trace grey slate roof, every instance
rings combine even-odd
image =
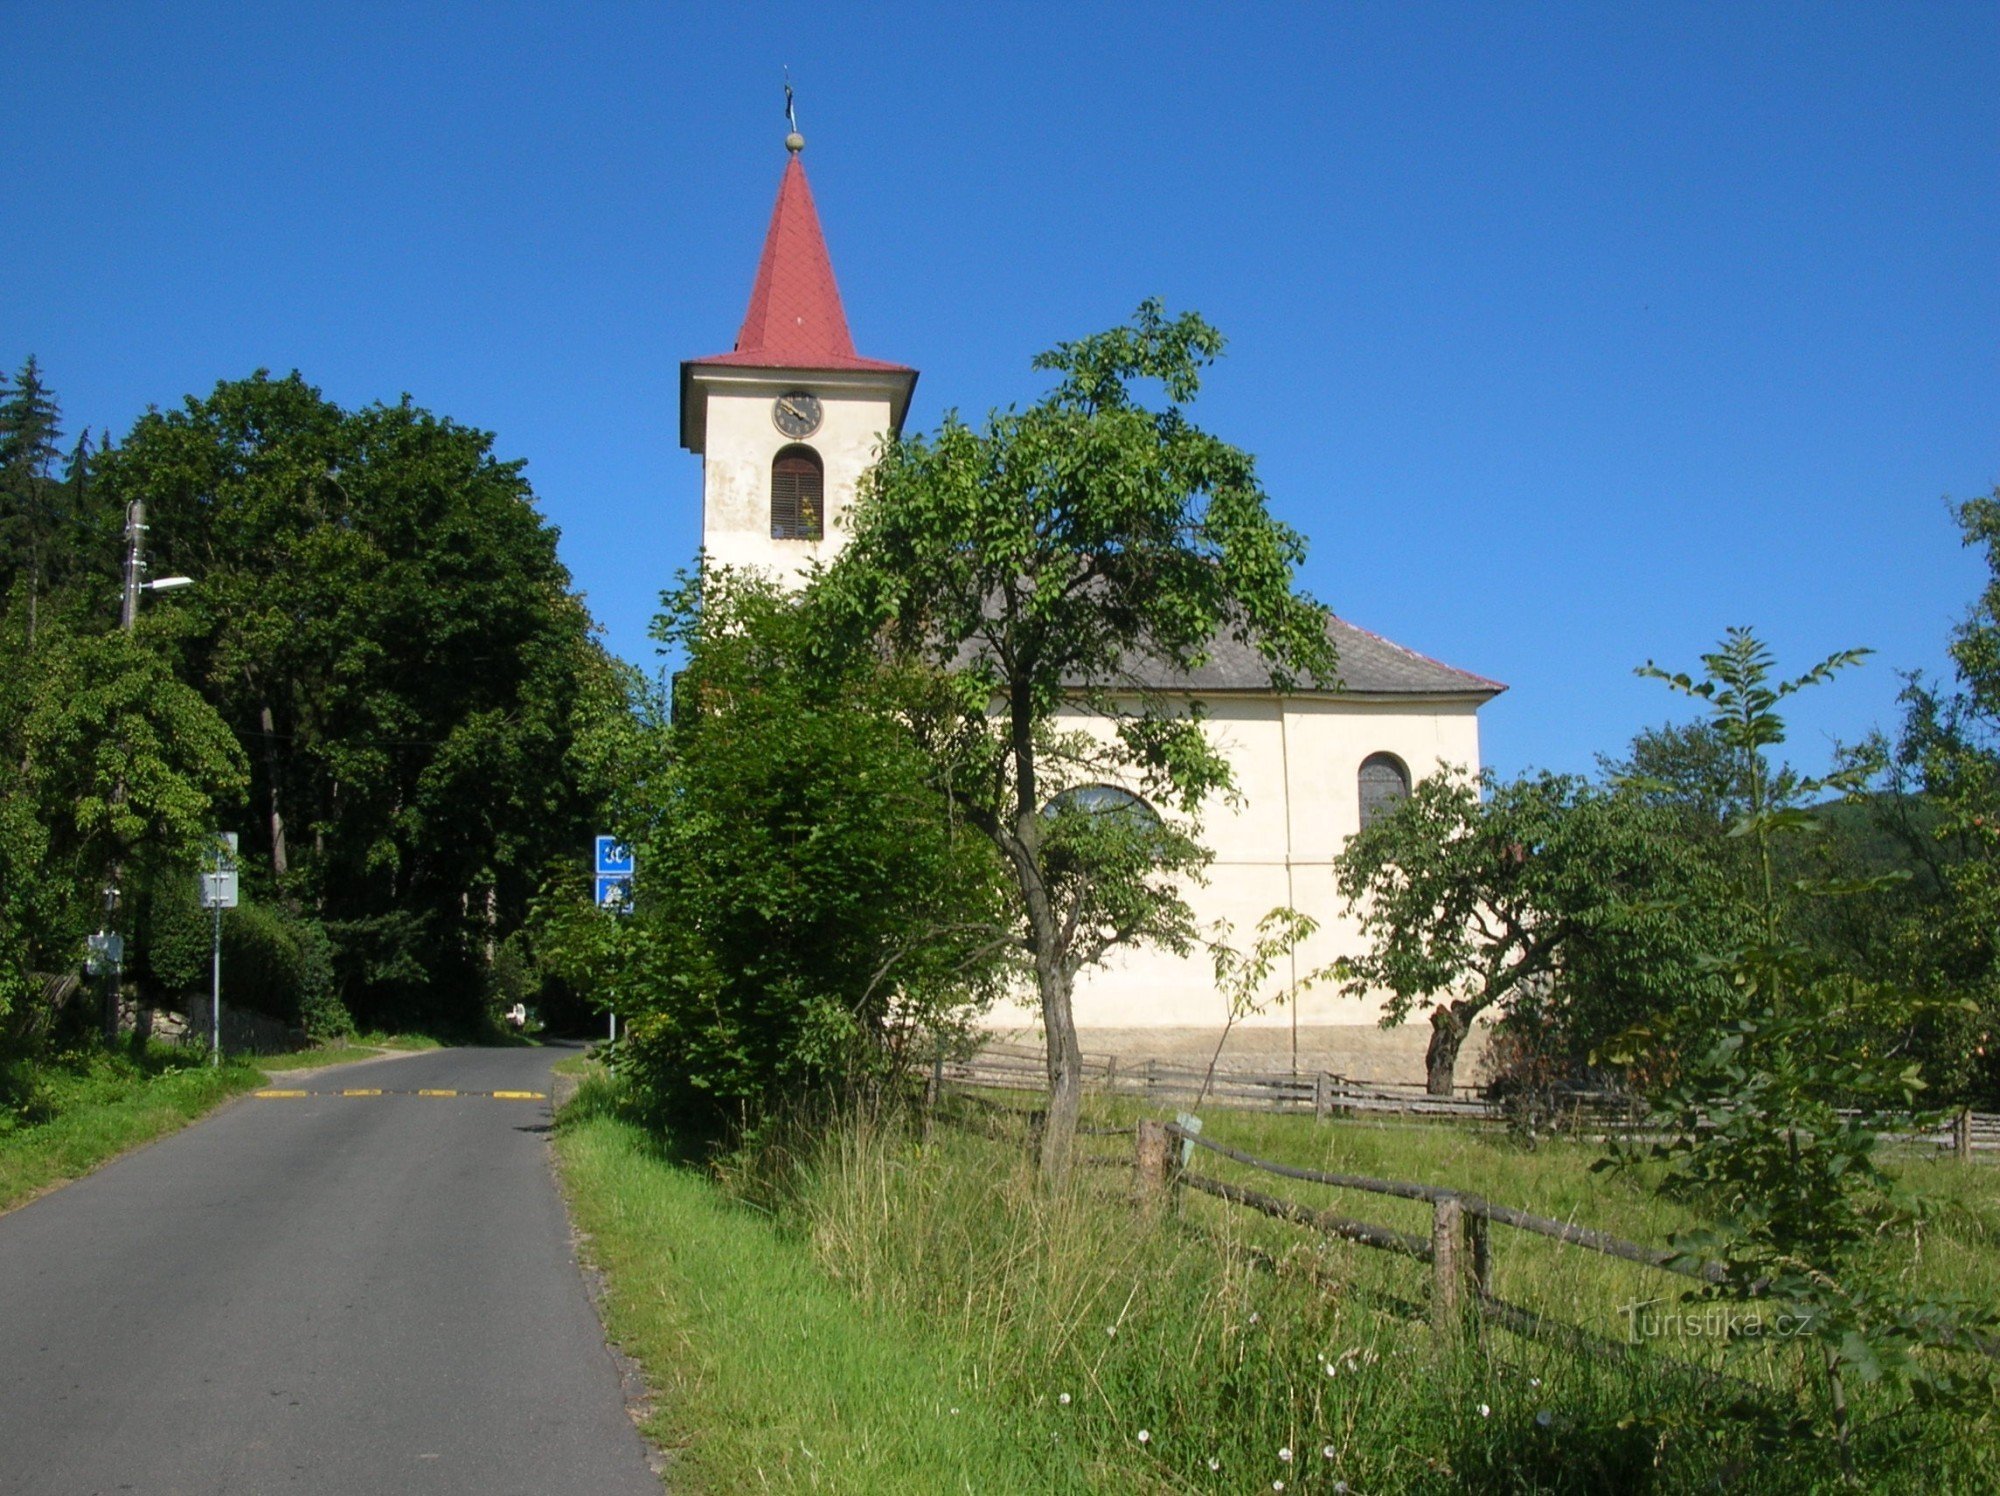
[[[1330,614],[1327,629],[1337,651],[1341,693],[1360,696],[1473,696],[1488,699],[1507,689],[1502,683],[1440,663]],[[1208,662],[1190,672],[1177,671],[1156,660],[1132,660],[1124,672],[1133,684],[1155,689],[1200,692],[1268,692],[1271,688],[1268,668],[1256,650],[1225,635],[1213,641]]]

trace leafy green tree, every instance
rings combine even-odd
[[[1977,1011],[1956,1026],[1956,1043],[1943,1054],[1964,1094],[1991,1102],[2000,1096],[2000,883],[2000,491],[1967,502],[1956,509],[1964,543],[1984,551],[1989,580],[1949,644],[1956,679],[1951,686],[1911,678],[1903,694],[1905,717],[1887,759],[1891,773],[1891,828],[1915,865],[1916,882],[1938,888],[1938,897],[1898,929],[1900,947],[1909,953],[1927,990],[1972,1001]]]
[[[1698,911],[1713,904],[1717,881],[1708,863],[1676,835],[1676,813],[1624,793],[1595,788],[1575,777],[1544,773],[1507,781],[1443,772],[1424,781],[1390,814],[1361,831],[1334,862],[1337,887],[1357,914],[1367,951],[1335,963],[1344,994],[1361,999],[1386,994],[1383,1026],[1402,1024],[1422,1003],[1431,1002],[1426,1089],[1449,1095],[1459,1051],[1475,1019],[1490,1009],[1580,1070],[1595,1049],[1632,1024],[1695,998],[1707,981],[1696,962],[1707,934]]]
[[[1193,666],[1224,634],[1255,644],[1280,689],[1297,679],[1329,680],[1335,667],[1323,610],[1290,586],[1304,542],[1270,515],[1250,456],[1194,426],[1185,410],[1223,339],[1196,314],[1170,319],[1150,300],[1129,324],[1042,353],[1034,364],[1057,375],[1055,389],[1027,409],[993,413],[978,431],[949,416],[935,436],[890,439],[863,485],[851,541],[825,579],[831,605],[853,633],[931,668],[947,686],[918,721],[920,736],[960,814],[996,848],[1009,872],[1043,1015],[1050,1091],[1041,1160],[1051,1177],[1068,1168],[1082,1087],[1071,995],[1077,971],[1115,946],[1144,942],[1186,950],[1195,932],[1177,885],[1203,858],[1185,830],[1146,831],[1056,804],[1059,793],[1098,783],[1126,783],[1185,815],[1230,785],[1228,762],[1204,737],[1199,712],[1137,684],[1138,669]],[[1149,410],[1136,399],[1137,383],[1156,383],[1167,403]],[[1092,714],[1103,731],[1063,731],[1064,714]]]
[[[1801,807],[1810,817],[1799,835],[1780,838],[1773,851],[1781,917],[1789,934],[1811,952],[1817,969],[1939,997],[1963,994],[1976,961],[1954,918],[1945,869],[1964,855],[1954,838],[1941,837],[1942,816],[1906,762],[1899,762],[1878,739],[1842,752],[1842,759],[1872,779],[1868,791],[1807,805],[1796,772],[1778,763],[1770,766],[1767,793],[1770,804]],[[1752,840],[1730,833],[1750,804],[1743,762],[1711,720],[1643,730],[1621,760],[1600,756],[1600,767],[1623,791],[1673,814],[1672,831],[1714,867],[1739,908],[1750,902],[1760,875]],[[1948,1007],[1919,1008],[1907,1029],[1870,1036],[1921,1061],[1927,1082],[1939,1096],[1969,1098],[1978,1090],[1979,1050],[1994,1026],[1990,1018]],[[1792,897],[1800,881],[1850,889],[1839,899]]]
[[[954,1032],[991,990],[1013,942],[990,845],[954,823],[950,802],[931,784],[932,766],[901,721],[911,697],[931,688],[917,673],[853,654],[831,663],[815,649],[822,631],[812,604],[753,577],[714,569],[668,595],[656,634],[687,652],[671,719],[655,707],[599,748],[617,768],[611,820],[638,857],[636,910],[624,917],[580,907],[573,894],[551,889],[535,939],[539,957],[571,981],[611,994],[626,1023],[620,1070],[658,1112],[702,1133],[756,1123],[767,1113],[824,1087],[852,1088],[887,1078]]]
[[[0,790],[0,1007],[36,1001],[34,973],[73,970],[80,962],[84,934],[103,919],[99,893],[109,867],[127,859],[188,869],[212,838],[215,807],[235,804],[246,780],[242,752],[214,711],[174,675],[166,658],[146,635],[113,630],[91,635],[49,629],[35,653],[0,675]]]
[[[548,858],[584,847],[593,809],[565,769],[581,705],[597,698],[587,683],[609,669],[517,462],[496,459],[491,437],[403,402],[345,412],[295,374],[277,380],[261,373],[142,419],[118,449],[95,463],[95,486],[108,503],[146,500],[156,564],[199,580],[175,605],[190,620],[181,666],[250,751],[252,822],[244,846],[270,896],[323,922],[338,947],[345,997],[372,1024],[476,1023],[490,955],[520,921]]]
[[[1731,828],[1749,847],[1754,876],[1744,896],[1745,933],[1711,959],[1730,985],[1721,1011],[1682,1012],[1633,1035],[1634,1051],[1664,1039],[1679,1060],[1656,1080],[1649,1099],[1663,1140],[1646,1151],[1665,1165],[1664,1188],[1697,1196],[1715,1216],[1715,1225],[1675,1238],[1689,1253],[1721,1262],[1725,1277],[1709,1291],[1727,1298],[1757,1301],[1783,1318],[1813,1351],[1822,1392],[1819,1417],[1846,1452],[1851,1438],[1850,1384],[1857,1379],[1929,1397],[1954,1395],[1962,1386],[1949,1361],[1924,1353],[1925,1347],[1967,1348],[1969,1332],[1992,1320],[1990,1310],[1912,1290],[1878,1265],[1885,1243],[1914,1217],[1879,1147],[1883,1131],[1909,1125],[1921,1079],[1909,1057],[1869,1036],[1900,1027],[1913,1003],[1907,995],[1827,970],[1787,923],[1787,900],[1848,896],[1854,887],[1808,883],[1783,887],[1781,844],[1815,828],[1814,812],[1777,794],[1766,754],[1786,737],[1779,704],[1857,663],[1865,651],[1839,652],[1795,679],[1773,678],[1771,654],[1750,631],[1736,628],[1703,660],[1700,678],[1647,666],[1640,672],[1708,705],[1711,726],[1738,762],[1745,801]],[[1797,779],[1797,798],[1859,790],[1864,771],[1851,765],[1822,778]]]

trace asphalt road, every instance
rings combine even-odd
[[[224,1493],[589,1493],[598,1496],[660,1496],[626,1407],[620,1379],[576,1267],[547,1149],[547,1101],[390,1094],[239,1100],[205,1121],[0,1219],[0,1494],[214,1496]],[[275,1084],[299,1088],[547,1092],[555,1050],[450,1050],[342,1068]]]

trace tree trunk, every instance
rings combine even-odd
[[[1439,1003],[1433,1010],[1431,1019],[1433,1031],[1426,1052],[1426,1090],[1429,1095],[1449,1097],[1452,1093],[1456,1060],[1468,1030],[1468,1020],[1458,1012],[1458,1006]]]
[[[260,712],[268,793],[268,806],[273,876],[281,881],[288,872],[288,853],[279,786],[279,760],[274,714],[270,704],[263,703]]]
[[[1081,1059],[1071,1003],[1071,980],[1058,963],[1037,959],[1037,978],[1041,993],[1049,1083],[1049,1106],[1041,1140],[1041,1171],[1045,1180],[1054,1184],[1066,1178],[1072,1160],[1082,1093]]]

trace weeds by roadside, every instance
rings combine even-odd
[[[0,1113],[0,1211],[12,1207],[56,1184],[76,1178],[116,1156],[186,1124],[231,1095],[256,1086],[262,1076],[249,1062],[235,1058],[211,1067],[206,1053],[155,1044],[112,1052],[90,1049],[54,1057],[21,1076],[16,1105]]]
[[[1423,1319],[1423,1268],[1193,1203],[1149,1217],[1130,1206],[1124,1168],[1083,1168],[1057,1192],[1038,1182],[1025,1146],[942,1125],[925,1137],[893,1120],[848,1117],[838,1128],[794,1128],[718,1168],[677,1160],[618,1111],[615,1086],[592,1077],[566,1115],[561,1144],[578,1213],[611,1280],[612,1326],[665,1392],[661,1429],[690,1452],[680,1482],[696,1490],[1489,1491],[1835,1490],[1843,1479],[1830,1449],[1786,1440],[1790,1389],[1776,1372],[1762,1391],[1704,1378],[1700,1356],[1600,1358],[1500,1334],[1441,1346]],[[1322,1125],[1297,1134],[1372,1159],[1444,1149],[1464,1188],[1510,1179],[1524,1207],[1563,1211],[1565,1195],[1612,1201],[1606,1226],[1665,1225],[1643,1190],[1609,1190],[1560,1150],[1529,1155],[1465,1134]],[[1910,1414],[1871,1425],[1861,1458],[1929,1490],[1996,1490],[1993,1420]],[[1568,1258],[1513,1261],[1510,1290],[1577,1314],[1600,1298],[1610,1319],[1621,1282],[1591,1279]],[[879,1348],[891,1369],[847,1365],[858,1344]],[[834,1445],[866,1449],[866,1466],[826,1461]],[[1764,1417],[1724,1416],[1747,1396]],[[930,1441],[954,1429],[950,1465]],[[1990,1226],[1984,1207],[1967,1200],[1968,1217]],[[976,1453],[997,1439],[1013,1453]]]

